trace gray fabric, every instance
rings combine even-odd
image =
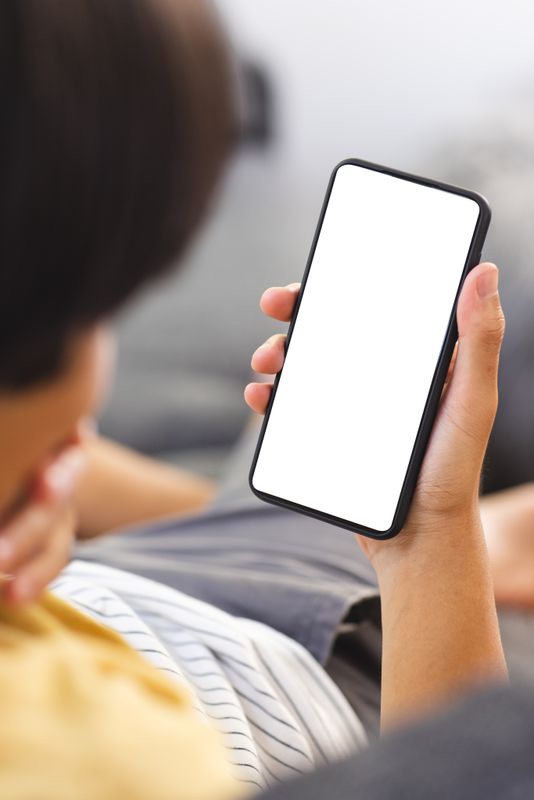
[[[351,630],[339,632],[335,640],[333,650],[325,666],[327,672],[343,693],[363,725],[370,741],[378,738],[380,727],[380,698],[381,664],[381,629],[378,617],[379,607],[372,599],[369,604],[363,602],[353,609],[352,613],[358,612],[358,622]]]
[[[499,608],[500,628],[510,674],[512,681],[534,681],[534,612],[513,609]],[[216,504],[220,509],[260,508],[262,504],[252,494],[248,487],[247,476],[259,430],[259,419],[253,418],[228,462],[227,469]],[[358,641],[359,634],[353,633],[354,650],[363,657],[362,652],[368,651],[369,641],[374,641],[373,653],[368,665],[378,684],[379,678],[379,662],[380,640],[372,631],[368,630],[363,642]],[[362,557],[351,536],[332,527],[322,527],[325,545],[329,542],[339,544],[338,537],[345,537],[344,544],[347,548],[348,557],[352,559]],[[355,693],[367,692],[368,683],[360,670],[352,691],[348,691],[346,682],[344,691],[355,708]],[[379,604],[375,596],[372,605],[365,607],[365,619],[371,621],[379,629],[378,609]],[[295,514],[295,523],[306,529],[308,519]],[[358,710],[359,716],[365,718],[366,710],[370,705],[366,704],[366,708]],[[340,675],[346,674],[343,666],[340,670]],[[347,661],[347,647],[345,647],[345,665]],[[355,659],[351,659],[353,666],[360,656]],[[340,676],[336,675],[336,681],[339,685]]]
[[[299,642],[316,657],[342,691],[371,738],[377,735],[379,726],[380,672],[381,640],[379,622],[379,600],[374,572],[349,533],[311,519],[267,505],[257,500],[248,487],[247,477],[259,427],[257,418],[248,426],[230,458],[220,492],[211,508],[202,515],[145,526],[139,529],[81,545],[76,556],[123,569],[162,582],[235,615],[254,619],[269,625]],[[344,620],[346,632],[339,636],[339,626]]]
[[[79,549],[78,556],[130,571],[163,582],[231,613],[259,620],[299,641],[323,664],[362,721],[368,735],[376,739],[379,727],[381,635],[379,617],[379,600],[374,573],[349,534],[314,520],[260,503],[250,491],[247,478],[259,426],[256,418],[249,425],[229,460],[219,494],[211,508],[199,516],[152,525],[84,545]],[[500,625],[512,680],[534,680],[534,615],[512,611],[500,611]]]
[[[232,454],[220,492],[213,505],[205,514],[151,525],[79,546],[78,556],[132,571],[175,587],[231,613],[262,621],[298,640],[322,663],[326,663],[332,649],[338,626],[351,609],[365,608],[364,619],[377,620],[378,592],[374,572],[348,532],[295,513],[269,506],[256,499],[248,487],[248,473],[258,433],[258,420],[250,424]],[[503,609],[500,613],[501,630],[512,679],[534,679],[534,614]],[[377,641],[375,658],[379,658],[379,645]]]
[[[284,785],[262,796],[262,800],[429,800],[530,800],[534,795],[534,760],[532,756],[532,743],[534,739],[534,692],[531,688],[499,689],[467,699],[458,706],[435,719],[386,737],[363,753],[345,762]]]
[[[338,627],[352,609],[364,600],[378,603],[378,593],[374,571],[355,543],[352,534],[321,522],[262,503],[248,490],[247,475],[258,431],[253,426],[246,433],[235,452],[227,479],[212,507],[203,514],[178,520],[163,521],[80,546],[77,556],[131,571],[169,585],[233,614],[261,621],[297,640],[324,664],[330,655]]]
[[[77,556],[127,570],[165,583],[233,614],[261,621],[299,641],[323,664],[329,655],[337,627],[354,604],[377,593],[372,571],[349,535],[332,531],[314,520],[304,520],[293,513],[264,507],[258,509],[223,511],[214,510],[202,516],[145,527],[130,533],[111,537],[80,547]]]

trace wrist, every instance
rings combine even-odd
[[[382,665],[382,725],[387,727],[429,711],[460,693],[487,682],[506,679],[506,668],[500,638],[487,550],[479,514],[468,514],[457,517],[447,517],[447,525],[428,519],[425,525],[402,531],[392,549],[377,554],[373,561],[379,581],[383,640]]]
[[[423,519],[409,519],[407,524],[397,536],[390,540],[380,543],[369,556],[381,585],[388,581],[397,581],[404,573],[413,576],[422,573],[427,575],[435,569],[448,570],[458,563],[465,565],[479,559],[488,560],[484,534],[478,507],[454,516],[427,516]]]

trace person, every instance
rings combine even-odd
[[[2,100],[0,218],[0,512],[5,531],[2,540],[3,599],[0,608],[1,739],[0,794],[8,798],[233,797],[240,793],[216,733],[204,721],[184,680],[166,678],[111,630],[60,599],[58,591],[29,602],[68,558],[73,512],[65,497],[65,476],[77,454],[79,420],[92,413],[102,391],[110,364],[108,318],[147,278],[161,274],[182,251],[203,213],[234,137],[229,60],[210,8],[198,2],[119,0],[9,0],[0,6],[0,93]],[[56,504],[55,532],[45,541],[38,536],[40,518],[52,490],[66,501]],[[104,594],[92,605],[98,612],[111,598]],[[145,649],[153,635],[145,624]],[[63,452],[51,475],[46,469]]]
[[[377,607],[378,593],[373,571],[349,537],[333,540],[331,530],[309,521],[299,530],[292,515],[241,513],[239,525],[230,510],[232,496],[181,526],[174,520],[89,544],[42,595],[42,589],[68,559],[74,522],[67,476],[78,468],[82,421],[95,412],[110,368],[108,317],[147,279],[163,272],[182,252],[204,212],[229,148],[233,125],[228,59],[208,7],[198,2],[108,0],[14,0],[1,5],[2,60],[0,85],[8,122],[1,132],[0,312],[0,506],[3,524],[0,566],[5,575],[0,614],[3,794],[9,797],[235,797],[348,755],[366,743],[362,697],[372,677],[340,657],[326,670],[321,666],[338,643],[363,663],[371,657],[360,634]],[[483,263],[466,280],[457,314],[461,341],[405,531],[391,543],[360,542],[378,575],[382,608],[382,723],[385,730],[432,710],[474,686],[507,680],[478,503],[480,469],[497,402],[497,365],[504,324],[498,296],[496,266]],[[287,320],[297,291],[294,286],[270,290],[262,301],[267,314]],[[279,369],[281,352],[278,338],[255,356],[255,367],[270,373]],[[260,383],[247,388],[248,402],[263,412],[270,388]],[[107,463],[111,470],[123,456],[115,454]],[[251,532],[259,548],[250,550]]]

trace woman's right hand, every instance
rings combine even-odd
[[[506,680],[507,672],[500,639],[488,557],[481,523],[478,496],[481,467],[497,406],[497,373],[504,323],[497,287],[499,274],[494,264],[481,264],[468,275],[460,294],[457,313],[459,336],[456,359],[449,374],[404,529],[391,540],[381,541],[358,536],[360,545],[376,569],[381,597],[383,643],[382,656],[382,726],[393,726],[438,707],[472,686],[489,681]],[[298,289],[294,286],[267,290],[260,303],[266,314],[285,321],[291,317]],[[277,335],[256,351],[251,361],[255,370],[271,374],[280,371],[284,357],[284,338]],[[254,410],[264,413],[271,391],[269,384],[252,383],[245,390],[245,399]]]
[[[404,530],[394,539],[382,542],[360,537],[360,544],[373,563],[394,553],[395,558],[399,557],[401,548],[411,553],[423,538],[426,548],[429,537],[454,523],[460,528],[478,518],[478,500],[480,473],[497,406],[497,379],[500,348],[504,332],[504,318],[498,295],[498,271],[496,265],[484,263],[477,266],[468,276],[461,291],[457,313],[459,336],[456,358],[449,372],[449,376],[424,460],[411,507]],[[289,321],[292,315],[300,284],[291,284],[286,287],[268,289],[261,298],[260,305],[264,313],[278,320]],[[273,374],[283,368],[285,336],[279,334],[268,339],[252,356],[252,368],[260,373]],[[271,383],[253,382],[245,388],[245,398],[250,407],[259,413],[264,413],[271,393]],[[420,530],[425,532],[424,538],[419,535]]]
[[[381,541],[358,536],[359,544],[376,569],[381,597],[383,643],[382,656],[382,726],[394,726],[434,709],[472,686],[489,681],[505,681],[507,674],[500,638],[488,558],[480,516],[478,496],[481,468],[497,405],[497,373],[504,323],[497,287],[499,273],[493,264],[481,264],[468,275],[460,295],[457,313],[459,336],[456,358],[448,377],[404,529],[391,540]],[[291,317],[299,287],[294,286],[266,291],[260,304],[266,314],[287,322]],[[271,374],[280,371],[284,358],[284,336],[274,336],[254,353],[251,364],[256,371]],[[264,414],[271,391],[270,384],[253,382],[246,387],[245,398],[253,410]]]

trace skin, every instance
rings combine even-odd
[[[504,322],[496,291],[480,298],[479,291],[496,267],[482,264],[467,280],[458,308],[459,344],[406,528],[394,541],[378,543],[360,537],[360,544],[377,570],[382,597],[384,636],[383,727],[393,726],[430,709],[476,682],[505,678],[506,672],[496,621],[489,561],[479,513],[478,484],[480,469],[497,402],[496,375]],[[97,328],[71,348],[69,368],[52,383],[27,395],[0,396],[0,426],[28,463],[18,467],[18,481],[9,473],[0,472],[0,496],[7,498],[21,481],[26,488],[26,503],[4,511],[4,525],[0,532],[0,560],[6,572],[11,563],[1,553],[2,542],[12,540],[11,566],[16,579],[4,587],[5,598],[14,603],[33,599],[65,563],[75,530],[72,497],[84,451],[87,467],[75,496],[85,493],[88,505],[99,505],[99,524],[86,525],[90,536],[121,524],[173,512],[172,504],[184,509],[183,476],[157,473],[160,466],[80,431],[79,418],[93,409],[101,395],[110,359],[102,356],[101,333]],[[482,512],[487,526],[493,525],[494,552],[506,555],[496,588],[507,591],[510,601],[534,602],[520,548],[533,558],[532,525],[534,518],[534,486],[488,498]],[[265,313],[279,320],[289,321],[300,286],[293,284],[288,287],[268,289],[260,302]],[[284,336],[274,336],[252,356],[254,369],[271,375],[282,367]],[[252,383],[244,390],[247,401],[256,412],[263,413],[271,391],[269,383]],[[115,474],[118,488],[127,489],[134,472],[137,486],[132,514],[132,491],[122,503],[113,502]],[[44,409],[48,432],[38,448],[32,438],[28,444],[27,430],[42,431]],[[516,575],[522,574],[523,593],[510,594],[510,588]],[[514,531],[502,546],[504,530]],[[144,479],[150,472],[154,481]]]
[[[80,332],[67,342],[67,358],[61,374],[26,392],[0,392],[0,594],[10,603],[34,601],[49,581],[60,571],[69,556],[76,533],[96,535],[112,528],[154,516],[197,510],[211,498],[214,488],[211,482],[168,469],[93,437],[88,440],[81,433],[84,419],[97,409],[109,373],[111,348],[108,332],[102,324]],[[161,15],[166,29],[180,31],[180,48],[171,48],[183,67],[179,53],[188,41],[195,42],[193,54],[202,60],[220,38],[211,4],[190,0],[178,4],[173,0],[153,0],[155,12]]]
[[[507,671],[499,635],[490,566],[480,514],[479,486],[482,464],[497,407],[497,383],[499,352],[504,332],[504,319],[498,295],[498,270],[494,264],[481,264],[469,274],[461,293],[457,314],[459,337],[456,357],[440,406],[405,527],[395,539],[381,542],[357,536],[360,545],[376,570],[381,594],[383,635],[382,680],[382,725],[387,728],[426,712],[476,683],[506,679]],[[298,292],[297,283],[287,287],[268,289],[259,303],[266,314],[284,322],[290,319]],[[271,375],[282,368],[284,353],[284,336],[273,336],[252,355],[252,368]],[[254,382],[245,388],[245,400],[257,413],[264,413],[271,391],[271,384]]]
[[[500,605],[524,609],[534,609],[534,481],[480,498],[479,503],[489,554],[495,597]],[[260,305],[266,315],[283,322],[290,321],[296,295],[301,285],[296,283],[285,287],[272,287],[263,294]],[[255,352],[252,358],[252,367],[256,372],[271,375],[279,371],[283,366],[285,335],[280,334],[272,337]],[[270,397],[271,384],[254,382],[245,388],[245,398],[251,409],[262,415]],[[451,364],[448,381],[452,375],[457,352],[456,348]]]
[[[164,517],[198,513],[212,500],[217,487],[213,481],[140,454],[109,440],[94,436],[85,443],[88,467],[75,489],[74,498],[79,520],[77,537],[85,539],[116,531],[143,521]]]
[[[34,601],[68,561],[76,538],[89,538],[149,519],[197,512],[211,501],[216,487],[211,481],[149,459],[95,435],[87,420],[100,405],[112,372],[114,347],[110,331],[104,326],[96,326],[70,341],[65,369],[53,379],[28,391],[0,394],[0,440],[2,444],[2,458],[0,462],[0,589],[3,599],[13,604]]]
[[[82,422],[100,403],[112,364],[110,332],[103,326],[97,326],[72,338],[66,350],[65,365],[57,377],[28,390],[0,393],[0,440],[2,444],[2,458],[0,462],[0,507],[2,518],[0,530],[0,571],[4,574],[3,598],[12,602],[24,602],[34,599],[51,579],[57,575],[70,556],[76,519],[72,498],[73,487],[86,461],[82,443],[84,436]]]

